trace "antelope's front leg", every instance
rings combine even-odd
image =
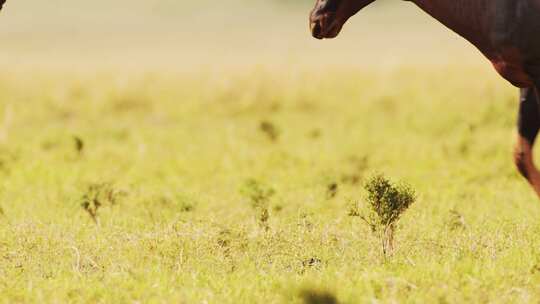
[[[520,101],[518,119],[518,137],[514,152],[514,162],[522,176],[525,177],[540,198],[540,174],[535,165],[533,159],[533,148],[540,126],[540,110],[538,94],[534,88],[527,89],[521,89]]]

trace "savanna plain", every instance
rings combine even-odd
[[[402,1],[380,2],[350,21],[337,41],[311,40],[306,22],[311,0],[291,4],[285,1],[233,1],[218,4],[208,1],[59,1],[53,6],[47,1],[8,1],[0,19],[0,303],[536,303],[540,297],[540,202],[515,170],[511,159],[518,99],[517,90],[498,78],[481,55],[464,41]],[[369,211],[364,184],[374,174],[382,174],[394,182],[406,182],[416,192],[416,199],[396,225],[394,251],[384,255],[379,240],[361,217]]]

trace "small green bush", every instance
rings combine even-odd
[[[386,256],[393,252],[394,244],[394,236],[397,223],[402,215],[411,205],[416,199],[415,191],[408,185],[402,183],[398,184],[394,184],[383,176],[379,174],[372,177],[367,181],[364,187],[367,193],[366,201],[370,208],[368,215],[360,217],[371,227],[371,230],[380,238],[383,254]]]

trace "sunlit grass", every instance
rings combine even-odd
[[[295,69],[285,74],[282,70],[261,68],[242,72],[231,70],[228,78],[207,74],[114,73],[82,74],[45,73],[36,78],[4,72],[0,77],[0,175],[0,291],[2,302],[25,302],[302,303],[322,303],[393,302],[527,302],[540,297],[538,201],[513,168],[510,156],[517,100],[516,90],[505,86],[485,70],[454,66],[442,69],[405,67],[380,70],[337,68],[333,70]],[[395,253],[387,260],[382,256],[378,240],[358,217],[351,216],[350,202],[359,202],[358,211],[367,211],[363,182],[374,171],[411,184],[419,198],[404,215],[397,228]]]

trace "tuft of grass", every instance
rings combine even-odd
[[[86,211],[94,222],[94,223],[99,224],[99,220],[98,215],[99,209],[106,204],[112,205],[116,205],[120,197],[126,193],[116,190],[111,183],[93,183],[88,186],[86,191],[82,197],[81,207]]]
[[[339,185],[336,183],[334,182],[327,185],[327,195],[326,193],[327,199],[331,199],[336,197],[338,192]]]
[[[279,140],[280,132],[277,126],[273,123],[269,121],[262,121],[259,126],[259,128],[271,141],[275,141]]]
[[[261,227],[268,231],[270,227],[268,222],[270,217],[270,198],[275,194],[275,190],[273,188],[262,185],[261,183],[254,179],[248,179],[244,184],[240,191],[245,197],[249,199],[251,206],[256,212],[256,218],[258,222]]]
[[[351,200],[350,200],[347,206],[348,210],[348,216],[353,217],[361,217],[362,215],[361,211],[360,210],[360,205],[357,201]]]
[[[323,262],[320,258],[316,257],[312,257],[302,260],[301,267],[300,271],[298,272],[301,274],[305,274],[307,270],[312,269],[320,270],[323,264]]]
[[[462,213],[455,209],[451,209],[453,210],[450,210],[450,217],[447,224],[450,230],[453,231],[461,229],[465,229],[467,225],[465,218]]]
[[[397,222],[403,214],[416,200],[416,192],[408,185],[403,183],[397,184],[393,183],[381,174],[377,174],[370,178],[366,183],[364,188],[367,193],[366,201],[370,207],[370,211],[367,216],[361,217],[370,227],[373,232],[376,233],[381,242],[382,251],[385,257],[393,253],[394,247],[394,236]]]
[[[171,208],[179,212],[193,212],[196,206],[196,202],[194,202],[192,198],[180,193],[172,195],[168,194],[160,195],[157,198],[158,201],[162,206]]]
[[[83,153],[85,145],[83,139],[78,136],[73,136],[73,140],[76,152],[80,155]]]

